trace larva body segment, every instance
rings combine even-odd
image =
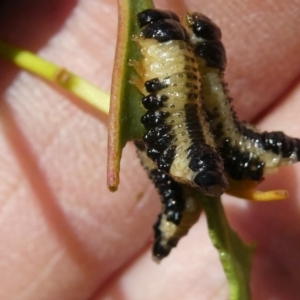
[[[159,261],[168,255],[172,249],[184,235],[186,235],[191,227],[199,218],[201,211],[200,201],[196,201],[195,197],[190,197],[188,190],[181,185],[168,175],[157,168],[156,164],[146,155],[146,145],[142,142],[137,142],[136,140],[137,153],[149,177],[154,183],[160,194],[162,203],[162,211],[159,215],[157,221],[153,227],[154,231],[154,242],[152,251],[153,257],[156,261]]]
[[[201,89],[201,93],[203,100],[203,107],[210,122],[211,129],[215,137],[216,144],[223,159],[226,172],[233,180],[242,180],[247,179],[256,181],[260,181],[265,174],[275,171],[278,167],[299,161],[300,157],[300,140],[296,138],[287,137],[283,132],[260,132],[256,129],[248,124],[239,121],[231,105],[231,99],[225,82],[223,77],[226,64],[226,56],[224,48],[221,41],[221,31],[211,20],[199,13],[189,13],[187,16],[188,31],[192,42],[194,46],[194,52],[197,58],[199,68],[202,75]]]
[[[200,106],[200,76],[192,47],[188,44],[189,38],[186,31],[177,20],[167,17],[163,14],[154,21],[150,18],[147,22],[144,11],[143,17],[141,22],[138,17],[139,23],[144,25],[139,36],[134,38],[141,50],[143,59],[137,69],[142,80],[145,84],[142,90],[145,96],[142,101],[143,105],[148,111],[141,119],[147,131],[143,139],[147,147],[147,154],[157,165],[158,169],[168,174],[176,181],[196,187],[208,195],[215,196],[221,195],[227,186],[227,180],[223,173],[223,164],[219,154],[215,151],[213,138]]]

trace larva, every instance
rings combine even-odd
[[[240,122],[237,118],[231,103],[231,99],[227,89],[227,85],[224,81],[224,70],[226,66],[226,54],[221,39],[221,31],[210,19],[199,13],[188,13],[186,18],[187,22],[189,35],[194,46],[194,52],[197,57],[199,68],[202,76],[201,87],[201,94],[203,101],[203,107],[210,122],[211,129],[215,137],[215,141],[223,160],[226,173],[234,180],[242,180],[247,179],[255,181],[260,181],[265,174],[275,171],[279,166],[293,163],[299,161],[300,157],[300,140],[286,136],[283,132],[259,132],[258,130],[246,123]]]
[[[140,141],[136,141],[138,155],[149,177],[154,183],[160,194],[162,203],[162,211],[159,215],[157,221],[153,227],[154,231],[153,258],[158,262],[169,254],[172,248],[176,246],[181,237],[187,234],[192,225],[198,220],[201,210],[200,202],[195,200],[195,197],[189,196],[189,189],[184,187],[175,181],[172,177],[158,169],[156,165],[146,154],[146,147],[144,143]]]
[[[153,10],[148,10],[137,15],[141,29],[141,33],[135,40],[139,46],[144,59],[139,63],[134,64],[142,81],[139,87],[145,96],[141,101],[147,112],[141,120],[147,131],[143,138],[147,148],[147,154],[157,165],[158,169],[168,174],[176,181],[196,187],[206,194],[212,196],[220,196],[227,186],[227,180],[223,173],[223,164],[220,156],[215,150],[214,141],[208,125],[201,109],[200,92],[200,75],[193,50],[189,44],[189,38],[187,32],[177,20],[169,19],[169,15],[164,11],[161,15],[157,10],[154,21],[152,20]]]
[[[132,62],[142,81],[132,80],[145,96],[142,100],[142,104],[147,111],[141,120],[147,131],[143,138],[143,142],[136,142],[140,159],[159,192],[162,200],[162,211],[154,227],[154,236],[153,257],[157,260],[164,258],[178,242],[181,237],[187,234],[188,230],[198,219],[201,209],[198,202],[189,195],[189,188],[184,187],[181,183],[193,186],[212,196],[218,196],[222,194],[227,186],[227,180],[223,172],[223,166],[221,158],[215,150],[214,142],[200,106],[200,76],[192,48],[189,44],[189,38],[185,29],[180,25],[178,17],[173,12],[153,10],[146,10],[137,15],[141,31],[140,35],[134,38],[140,48],[143,58],[142,62]]]

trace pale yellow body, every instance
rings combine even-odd
[[[144,82],[156,78],[170,85],[161,91],[161,94],[170,97],[166,103],[167,107],[160,109],[163,111],[167,111],[171,114],[166,120],[165,125],[171,124],[173,132],[176,137],[173,142],[176,146],[176,154],[170,168],[169,174],[178,181],[186,184],[196,186],[193,181],[196,174],[188,167],[190,159],[187,156],[187,152],[191,144],[185,124],[186,115],[185,110],[185,104],[189,103],[193,103],[197,105],[199,123],[203,130],[205,143],[214,148],[214,141],[206,122],[199,98],[190,100],[187,96],[190,93],[196,93],[200,98],[200,91],[201,77],[198,70],[198,66],[191,47],[185,41],[169,41],[164,43],[160,43],[153,39],[145,39],[142,37],[136,37],[135,40],[139,46],[144,59],[140,62],[134,62],[133,64],[142,81],[134,81],[143,94],[147,95],[148,93],[144,87]],[[187,77],[187,72],[194,73],[196,80]]]

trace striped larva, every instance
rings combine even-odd
[[[153,255],[155,259],[159,260],[166,256],[184,234],[185,235],[198,218],[201,210],[198,203],[188,195],[188,189],[183,184],[194,187],[211,196],[220,196],[227,186],[227,180],[224,175],[222,159],[215,150],[214,141],[204,115],[201,109],[200,92],[200,76],[192,48],[189,44],[189,36],[174,13],[154,10],[147,10],[137,15],[141,31],[139,36],[133,38],[140,48],[143,58],[141,62],[131,62],[139,74],[140,79],[132,79],[133,82],[141,91],[145,95],[142,100],[142,104],[147,111],[141,120],[147,130],[142,142],[137,142],[138,148],[138,154],[142,163],[159,191],[162,201],[162,212],[154,226],[155,240],[153,248]]]
[[[159,261],[168,255],[172,249],[172,248],[176,246],[181,237],[187,234],[192,225],[198,220],[201,210],[200,202],[190,195],[189,188],[185,187],[177,182],[167,174],[157,168],[156,164],[147,156],[145,143],[136,141],[138,155],[149,177],[154,183],[161,197],[162,207],[162,211],[159,215],[157,221],[153,227],[154,231],[153,258],[157,261]]]
[[[264,175],[275,171],[278,167],[299,161],[300,157],[300,139],[289,137],[282,132],[260,132],[252,126],[246,123],[239,121],[231,104],[231,100],[227,89],[227,85],[224,81],[224,70],[226,66],[226,54],[221,39],[221,31],[210,19],[199,13],[188,13],[186,17],[189,35],[194,46],[194,52],[197,57],[199,68],[202,76],[201,87],[201,94],[203,101],[203,107],[210,122],[211,129],[214,135],[216,144],[224,162],[224,168],[229,177],[235,180],[245,180],[260,181]]]
[[[212,196],[220,196],[227,186],[227,181],[223,173],[223,164],[219,155],[216,151],[213,138],[201,107],[200,94],[200,75],[193,51],[189,43],[189,38],[186,31],[177,20],[165,19],[163,14],[159,20],[150,21],[145,25],[144,16],[147,12],[143,11],[141,21],[138,13],[139,23],[142,27],[141,32],[135,39],[140,48],[143,58],[141,62],[134,63],[142,82],[135,82],[145,96],[141,101],[147,112],[141,120],[147,131],[143,138],[147,148],[147,154],[157,165],[158,169],[168,174],[177,181],[197,188],[206,194]]]
[[[154,257],[159,260],[167,255],[198,218],[200,209],[189,209],[198,205],[187,196],[184,185],[195,187],[211,197],[221,195],[228,184],[223,173],[223,164],[228,177],[237,181],[248,180],[255,183],[260,181],[264,175],[275,170],[280,166],[300,161],[300,139],[288,137],[282,132],[260,132],[248,124],[239,121],[232,107],[226,84],[223,78],[226,65],[226,55],[221,39],[221,31],[209,18],[197,13],[187,14],[187,24],[188,32],[180,25],[178,16],[171,11],[147,10],[137,15],[141,30],[140,35],[134,38],[141,50],[143,61],[133,63],[140,77],[140,82],[137,78],[134,82],[144,95],[142,103],[147,112],[141,120],[147,131],[138,148],[139,156],[144,166],[160,193],[162,199],[163,209],[154,228],[155,232]],[[271,191],[263,196],[275,199],[278,195],[274,196]],[[221,162],[218,153],[223,157]]]

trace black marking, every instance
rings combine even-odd
[[[176,40],[189,41],[189,37],[186,30],[181,24],[174,20],[167,19],[163,19],[158,21],[154,23],[151,23],[147,25],[141,29],[141,35],[145,38],[152,38],[156,40],[161,43],[166,42],[172,40]]]
[[[300,141],[299,139],[295,139],[287,136],[282,132],[263,132],[261,135],[261,141],[263,146],[265,150],[270,150],[278,155],[280,152],[283,157],[290,157],[294,151],[296,153],[299,158]]]
[[[200,57],[201,57],[206,61],[206,65],[209,67],[221,69],[225,69],[227,62],[225,51],[223,44],[219,41],[206,41],[204,42],[198,43],[195,47],[195,54]]]
[[[145,87],[147,91],[147,92],[152,93],[158,92],[159,91],[166,87],[163,83],[160,82],[158,78],[154,78],[154,79],[149,80],[145,82]]]
[[[158,94],[150,94],[142,98],[142,103],[144,107],[145,108],[149,110],[153,110],[161,108],[164,106],[164,102],[167,101],[168,97],[163,95],[161,96],[156,95]]]
[[[176,247],[177,243],[171,239],[170,239],[166,245],[162,245],[160,241],[160,240],[155,241],[153,247],[153,257],[157,260],[159,261],[168,256],[172,248]]]
[[[223,173],[223,163],[221,157],[216,153],[214,149],[206,144],[203,133],[197,121],[198,119],[198,109],[196,105],[191,104],[185,106],[186,116],[186,126],[190,136],[192,143],[188,151],[188,155],[191,159],[190,158],[189,168],[197,173],[194,180],[195,184],[199,186],[206,194],[213,196],[220,196],[224,191],[228,184],[227,180]]]
[[[192,31],[191,38],[194,44],[194,49],[196,56],[202,57],[206,61],[206,66],[223,70],[226,66],[227,62],[225,50],[223,45],[221,41],[221,31],[217,25],[213,23],[210,19],[203,15],[199,13],[191,13],[187,15],[187,19],[188,25]]]
[[[188,17],[194,34],[199,38],[201,38],[205,40],[220,40],[221,38],[221,31],[217,25],[212,22],[209,18],[199,13],[190,13]]]
[[[170,146],[162,153],[163,154],[159,156],[157,160],[157,164],[158,168],[166,172],[169,172],[170,168],[171,165],[174,159],[175,153],[175,146]]]
[[[147,129],[154,128],[160,125],[163,125],[165,121],[165,119],[169,117],[170,113],[169,112],[161,111],[150,111],[141,117],[141,122],[145,127]]]
[[[145,135],[144,134],[143,140],[147,145],[149,147],[156,145],[161,145],[162,143],[165,144],[165,142],[162,141],[165,139],[167,139],[166,143],[167,143],[168,144],[164,145],[160,146],[164,148],[161,149],[166,149],[169,143],[172,141],[173,137],[170,133],[171,127],[170,125],[160,125],[156,127],[149,129]]]
[[[158,149],[156,149],[152,147],[153,148],[148,148],[146,154],[147,152],[147,156],[151,159],[156,162],[159,158],[161,154],[161,151]]]
[[[263,170],[265,163],[257,157],[252,156],[250,152],[243,152],[237,147],[232,147],[229,146],[221,148],[221,154],[223,158],[224,162],[224,166],[226,171],[229,176],[235,180],[240,180],[249,179],[255,181],[260,181],[263,176]]]
[[[169,19],[176,20],[174,21],[180,22],[180,21],[177,15],[171,11],[167,11],[155,9],[149,9],[142,11],[143,12],[137,14],[138,23],[140,27],[141,28],[151,23],[154,23],[160,20]]]

